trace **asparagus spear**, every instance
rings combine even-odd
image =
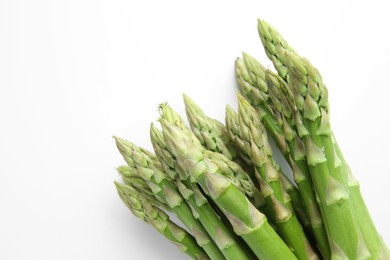
[[[133,214],[148,224],[152,226],[160,233],[176,245],[177,245],[180,251],[187,254],[194,259],[209,259],[209,258],[201,247],[200,248],[195,239],[186,231],[170,220],[168,215],[136,189],[130,186],[116,182],[115,183],[119,196],[124,203],[130,210]]]
[[[162,132],[152,124],[150,132],[152,143],[158,159],[160,160],[161,164],[166,171],[175,172],[180,171],[181,180],[179,179],[177,174],[173,175],[179,191],[189,204],[197,216],[198,220],[201,222],[205,229],[221,251],[226,259],[249,259],[245,253],[240,247],[236,240],[235,235],[231,233],[221,220],[207,200],[203,195],[196,185],[197,184],[191,182],[189,177],[185,171],[178,169],[175,158],[167,148]],[[166,118],[173,118],[166,115],[166,113],[173,113],[174,111],[170,110],[162,112],[162,115]],[[183,123],[181,121],[174,121],[177,123]],[[163,107],[162,107],[162,109],[168,109]]]
[[[170,211],[170,209],[166,204],[166,203],[157,197],[155,195],[152,191],[147,183],[139,174],[136,168],[132,168],[127,165],[122,165],[117,168],[117,170],[121,177],[124,183],[125,184],[135,189],[139,192],[143,194],[144,197],[151,201],[152,204],[156,206],[165,210]]]
[[[317,194],[319,198],[319,204],[328,234],[331,253],[331,257],[347,258],[352,259],[368,257],[377,250],[373,247],[368,252],[365,241],[372,239],[372,234],[363,234],[363,240],[359,226],[361,216],[356,215],[347,184],[347,174],[342,166],[342,161],[338,157],[331,139],[332,133],[329,122],[328,95],[327,90],[318,71],[311,65],[309,61],[297,55],[277,31],[260,19],[258,24],[259,34],[268,55],[273,62],[280,76],[286,80],[293,94],[298,115],[303,119],[303,126],[299,136],[304,139],[306,145],[307,159]],[[302,123],[296,120],[297,125]],[[370,245],[375,243],[367,243]]]
[[[235,160],[237,156],[237,151],[233,143],[230,139],[228,135],[227,131],[224,125],[218,121],[210,118],[206,116],[206,115],[194,101],[190,99],[187,95],[183,95],[186,111],[187,118],[190,124],[192,130],[196,136],[205,148],[209,150],[223,154],[231,160]]]
[[[265,126],[274,138],[283,155],[288,162],[292,169],[295,182],[298,186],[300,199],[302,200],[304,210],[310,221],[310,227],[320,250],[323,256],[327,259],[330,257],[330,251],[326,233],[315,197],[315,193],[306,159],[304,143],[298,135],[298,130],[295,126],[293,105],[290,100],[293,95],[282,78],[270,71],[265,69],[259,62],[249,55],[244,53],[244,59],[237,59],[236,64],[236,78],[242,92],[253,105],[258,107],[266,115],[262,117]],[[297,214],[301,222],[305,220],[305,215]],[[284,138],[279,137],[283,133]],[[293,197],[292,202],[297,201]],[[258,93],[255,95],[250,93]],[[296,196],[295,194],[289,195]],[[258,98],[259,96],[264,98]]]
[[[249,156],[250,155],[244,152],[246,151],[245,144],[241,131],[238,119],[238,115],[228,104],[226,107],[225,121],[228,133],[231,139],[235,144],[239,151],[240,156],[248,165],[252,165],[252,162]]]
[[[192,142],[190,137],[186,131],[170,123],[165,120],[161,120],[164,136],[167,143],[171,150],[175,155],[178,163],[184,169],[198,182],[206,193],[210,195],[213,200],[224,213],[231,223],[237,235],[241,236],[247,243],[259,259],[296,259],[292,253],[268,223],[266,217],[254,207],[244,195],[229,181],[222,175],[215,173],[218,169],[216,165],[211,163],[204,155],[202,149],[199,145]]]
[[[226,126],[217,120],[207,117],[206,115],[196,103],[188,97],[189,96],[184,95],[184,99],[186,110],[187,118],[190,124],[192,130],[196,136],[207,150],[217,152],[238,163],[250,176],[254,182],[256,179],[252,167],[248,163],[243,160],[238,151],[234,142],[230,137]]]
[[[202,225],[194,216],[192,211],[178,191],[176,187],[169,179],[168,175],[161,171],[152,164],[155,159],[152,159],[138,147],[129,141],[114,136],[118,149],[129,166],[137,168],[140,175],[149,185],[152,191],[172,209],[172,211],[192,233],[197,242],[212,259],[224,259],[224,257],[216,244],[212,241]]]
[[[242,96],[238,94],[239,108],[239,121],[241,129],[246,144],[246,153],[248,153],[252,161],[262,190],[268,206],[274,220],[280,231],[282,237],[291,248],[292,246],[294,254],[300,259],[318,259],[318,257],[310,245],[296,216],[289,206],[285,201],[284,190],[279,178],[279,174],[272,156],[272,152],[265,130],[259,120],[256,112]]]
[[[236,144],[239,149],[239,153],[248,163],[248,164],[252,165],[252,162],[250,158],[250,148],[247,148],[248,143],[246,143],[244,138],[241,132],[238,118],[238,114],[228,105],[226,108],[226,124],[228,132],[231,138]],[[302,210],[303,206],[302,207],[301,201],[299,197],[299,193],[296,188],[286,176],[285,177],[282,171],[280,175],[283,183],[282,185],[288,193],[290,197],[286,196],[285,202],[289,204],[291,203],[293,207],[295,212],[300,212],[301,218],[302,223],[307,225],[307,221],[308,217],[306,215]]]

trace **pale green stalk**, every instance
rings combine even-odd
[[[327,90],[318,71],[312,66],[308,60],[301,57],[293,50],[274,28],[259,19],[258,27],[260,36],[268,56],[273,62],[280,76],[285,79],[294,96],[294,100],[298,117],[294,121],[300,129],[299,134],[305,141],[307,158],[316,192],[319,198],[319,204],[328,235],[332,258],[345,259],[365,259],[370,257],[370,253],[378,252],[374,247],[367,250],[367,245],[381,246],[374,243],[364,242],[373,239],[372,234],[361,234],[358,218],[364,217],[355,213],[359,210],[354,209],[357,205],[352,202],[348,185],[348,174],[342,166],[343,162],[338,156],[331,138],[332,133],[329,122],[328,95]]]
[[[245,140],[241,132],[240,126],[238,118],[238,114],[228,105],[226,108],[226,124],[228,132],[231,138],[235,143],[239,151],[240,156],[245,159],[245,161],[253,167],[252,162],[249,156],[250,148],[245,147],[249,145]],[[302,206],[300,197],[299,192],[295,186],[280,170],[281,181],[283,186],[290,197],[285,196],[285,201],[290,208],[290,202],[293,207],[295,212],[299,212],[301,214],[300,222],[301,220],[303,224],[307,224],[307,220],[308,218],[305,212],[302,212]]]
[[[241,95],[238,95],[239,107],[238,117],[242,135],[246,144],[245,148],[251,159],[260,184],[260,188],[263,194],[273,218],[279,230],[282,237],[289,246],[293,248],[294,254],[300,259],[318,259],[318,257],[310,245],[296,216],[285,199],[286,193],[281,184],[278,169],[272,157],[272,152],[265,129],[261,123],[255,110]]]

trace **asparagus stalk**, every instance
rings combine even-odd
[[[246,160],[248,164],[252,165],[252,162],[250,158],[250,148],[247,148],[248,143],[246,143],[244,138],[241,132],[238,118],[238,114],[228,105],[226,108],[226,124],[228,132],[231,138],[235,143],[239,150],[240,156]],[[282,183],[283,181],[282,185],[288,193],[290,197],[286,196],[285,201],[290,208],[290,202],[293,207],[295,212],[299,212],[301,216],[300,220],[303,224],[307,224],[307,220],[308,218],[306,214],[302,210],[303,206],[302,206],[300,197],[299,193],[297,189],[285,175],[281,171],[280,173]]]
[[[387,247],[377,230],[370,215],[361,193],[360,190],[360,184],[358,180],[354,177],[350,168],[346,162],[336,141],[335,146],[337,155],[342,161],[342,166],[344,171],[348,172],[348,186],[353,205],[362,233],[364,237],[369,237],[372,239],[365,239],[366,244],[368,249],[369,249],[373,259],[390,259],[390,252]],[[336,140],[333,137],[332,140]]]
[[[244,60],[238,59],[236,62],[236,78],[242,92],[253,105],[257,107],[267,115],[262,117],[265,126],[274,138],[283,155],[288,162],[292,169],[295,182],[298,186],[300,198],[303,204],[303,208],[306,214],[297,214],[301,222],[305,223],[305,215],[309,216],[310,228],[314,236],[321,254],[327,259],[330,257],[330,250],[325,229],[316,200],[309,169],[306,159],[304,143],[298,135],[298,131],[295,124],[293,104],[290,100],[293,95],[282,78],[270,71],[265,69],[259,62],[249,55],[244,53]],[[290,194],[293,202],[298,200],[293,197],[296,194]],[[283,133],[284,138],[279,137]],[[295,209],[300,207],[295,205]],[[258,93],[255,95],[250,93]]]
[[[200,248],[195,239],[186,231],[177,225],[169,219],[169,216],[156,205],[150,202],[148,198],[144,197],[142,193],[130,186],[116,182],[115,183],[119,196],[124,203],[130,210],[133,214],[148,224],[152,226],[165,237],[172,242],[179,248],[181,252],[185,253],[194,259],[209,259],[209,258],[201,247]]]
[[[179,191],[192,208],[200,222],[201,222],[205,229],[221,251],[226,259],[249,259],[245,253],[240,247],[235,237],[224,224],[206,199],[196,185],[197,184],[191,182],[189,176],[183,171],[179,169],[175,158],[167,148],[162,132],[152,124],[150,132],[152,144],[156,153],[157,158],[159,159],[165,171],[176,172],[180,171],[181,180],[177,177],[180,175],[174,174],[173,176]],[[166,118],[174,118],[166,116],[166,113],[173,113],[174,111],[170,110],[162,112],[162,115]],[[174,122],[182,123],[181,120]],[[162,107],[162,109],[168,109],[163,107]]]
[[[248,153],[252,161],[263,193],[270,211],[273,213],[272,216],[279,230],[282,237],[291,248],[292,246],[294,254],[300,259],[318,259],[318,257],[310,245],[296,216],[289,206],[285,201],[285,192],[282,186],[277,168],[272,156],[272,152],[265,130],[262,125],[255,110],[250,105],[241,95],[238,95],[239,107],[239,121],[241,129],[246,144],[246,153]]]
[[[318,71],[305,59],[297,55],[277,31],[263,21],[259,20],[258,27],[260,36],[268,56],[273,62],[280,76],[286,80],[293,94],[298,115],[303,119],[303,127],[297,119],[296,124],[301,126],[300,137],[305,140],[308,163],[313,181],[319,200],[319,204],[329,239],[332,258],[353,259],[370,257],[370,253],[367,249],[365,241],[372,239],[371,234],[363,234],[363,240],[357,219],[362,217],[355,214],[347,182],[347,174],[342,166],[342,161],[338,157],[331,139],[331,130],[329,121],[328,96],[327,90]],[[377,251],[371,247],[370,252]]]
[[[165,120],[161,120],[164,136],[167,143],[171,150],[175,155],[178,163],[184,169],[200,184],[203,189],[213,200],[224,213],[231,223],[237,235],[241,236],[247,243],[259,259],[297,259],[268,223],[266,217],[254,207],[244,195],[225,177],[216,173],[218,167],[210,162],[204,155],[201,147],[191,141],[191,137],[182,129],[170,123]]]
[[[198,243],[204,250],[211,259],[224,259],[224,257],[216,244],[212,241],[204,228],[201,224],[195,217],[191,209],[180,194],[175,185],[169,179],[168,175],[161,171],[152,163],[156,159],[152,159],[138,147],[129,141],[114,136],[118,149],[129,166],[137,168],[140,175],[149,185],[152,191],[171,208],[173,212],[192,233]]]

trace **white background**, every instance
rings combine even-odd
[[[150,123],[158,117],[157,105],[166,100],[179,112],[184,115],[182,92],[188,93],[210,116],[223,121],[226,103],[236,107],[235,91],[236,87],[233,71],[235,58],[245,51],[260,59],[265,66],[272,66],[265,56],[257,34],[256,19],[260,17],[273,24],[299,53],[309,58],[321,72],[329,89],[333,129],[348,161],[361,183],[364,196],[377,226],[386,241],[390,245],[390,207],[387,199],[390,195],[389,149],[390,143],[389,89],[390,49],[390,18],[386,1],[361,1],[327,1],[321,4],[310,1],[152,1],[117,0],[109,1],[53,1],[1,0],[0,5],[0,259],[180,259],[184,257],[177,249],[154,231],[133,216],[118,198],[112,182],[118,178],[114,168],[123,163],[111,137],[114,134],[128,139],[141,146],[151,148],[148,138]]]

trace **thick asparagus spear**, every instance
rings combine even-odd
[[[328,95],[327,90],[318,71],[305,59],[296,54],[275,29],[259,19],[258,27],[259,33],[267,54],[273,62],[280,76],[285,79],[294,95],[294,100],[298,114],[303,120],[303,126],[299,136],[305,140],[308,163],[319,200],[320,207],[327,231],[332,257],[355,259],[370,256],[370,252],[374,253],[378,251],[375,247],[368,251],[365,242],[372,239],[372,234],[363,234],[363,240],[359,226],[363,223],[360,216],[356,215],[349,191],[348,184],[348,176],[342,166],[342,161],[338,157],[331,139],[332,133],[329,122]],[[297,126],[302,124],[296,119]],[[366,243],[371,246],[376,243]]]
[[[152,191],[172,209],[172,211],[192,233],[198,243],[204,250],[211,259],[224,259],[224,257],[216,244],[212,241],[204,228],[199,221],[195,218],[191,209],[180,194],[176,187],[169,179],[168,175],[161,171],[152,164],[157,159],[152,159],[138,147],[129,141],[114,136],[118,149],[127,163],[131,167],[136,167],[140,175],[149,185]]]
[[[226,259],[249,259],[245,253],[240,247],[235,237],[224,224],[198,188],[196,184],[191,182],[187,172],[179,170],[175,158],[167,148],[162,132],[152,124],[150,132],[152,143],[157,157],[166,171],[175,172],[182,171],[179,175],[174,174],[174,179],[179,191],[189,204],[197,216],[197,217],[223,254]],[[168,113],[174,113],[174,111],[171,110],[167,111],[163,111],[161,115],[165,118],[172,119],[173,117],[165,115]],[[183,123],[176,120],[175,123]],[[163,110],[168,108],[161,107]],[[180,174],[181,181],[179,177]]]
[[[195,239],[186,231],[177,225],[169,219],[169,216],[156,205],[152,203],[149,199],[143,196],[139,191],[128,185],[122,184],[115,182],[116,187],[119,195],[124,204],[130,209],[133,214],[148,224],[152,226],[160,233],[180,248],[180,251],[187,254],[194,259],[209,259],[209,258],[201,247],[200,248]]]
[[[277,168],[272,156],[272,152],[265,130],[262,125],[255,110],[250,105],[241,95],[238,95],[239,106],[239,110],[238,114],[241,131],[246,144],[246,151],[249,155],[253,163],[258,179],[269,209],[273,213],[272,215],[282,237],[293,250],[294,254],[300,259],[318,259],[318,257],[310,245],[296,216],[289,206],[285,201],[285,192],[282,186]]]
[[[326,233],[316,200],[315,193],[306,159],[304,143],[298,135],[296,126],[295,126],[293,106],[288,98],[293,95],[282,78],[266,69],[257,61],[249,55],[244,53],[244,59],[237,59],[236,64],[236,78],[242,92],[251,103],[266,115],[261,117],[266,127],[274,138],[277,144],[285,158],[289,163],[293,171],[294,180],[298,187],[299,191],[299,195],[302,201],[304,210],[310,221],[310,227],[322,254],[327,260],[330,256],[330,251]],[[302,222],[302,215],[297,213],[300,220]],[[280,138],[280,133],[283,133],[284,138]],[[251,93],[257,93],[255,96]],[[296,199],[291,200],[296,202]]]
[[[259,259],[273,259],[277,260],[296,259],[292,253],[268,223],[266,217],[254,207],[244,195],[229,181],[222,175],[215,173],[219,168],[204,156],[202,149],[199,145],[192,142],[190,137],[186,131],[170,123],[165,120],[161,120],[164,136],[167,143],[171,150],[175,155],[178,163],[184,169],[200,184],[206,193],[210,195],[213,200],[224,213],[231,223],[236,233],[244,239]]]

